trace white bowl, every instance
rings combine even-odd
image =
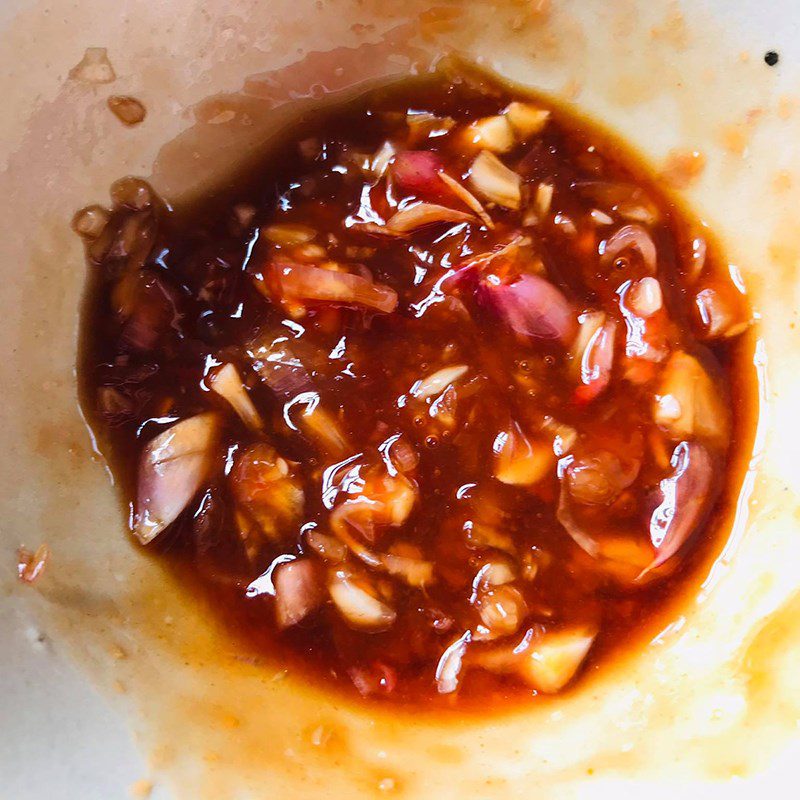
[[[265,796],[412,797],[600,797],[623,791],[733,797],[768,792],[785,796],[798,754],[800,625],[798,503],[797,269],[800,262],[800,167],[797,143],[800,139],[800,10],[796,3],[723,0],[687,3],[584,0],[445,4],[343,0],[117,2],[43,3],[13,0],[0,10],[0,135],[2,216],[0,322],[4,351],[0,491],[0,643],[0,777],[8,798],[114,798],[154,783],[153,797],[261,798]],[[278,668],[238,661],[211,616],[126,538],[119,505],[78,411],[74,375],[77,321],[85,270],[81,246],[68,227],[74,209],[105,197],[111,180],[127,173],[151,175],[156,186],[177,202],[216,180],[213,170],[235,162],[267,134],[285,98],[319,83],[330,89],[400,73],[450,47],[509,77],[569,100],[615,129],[658,165],[672,148],[701,150],[709,165],[686,199],[708,221],[743,274],[761,319],[756,357],[765,381],[756,448],[728,543],[705,581],[650,644],[601,670],[571,695],[500,716],[455,720],[364,708],[332,698]],[[67,78],[89,46],[106,47],[117,76],[113,83],[91,86]],[[33,588],[19,584],[14,575],[15,548],[49,542],[53,556],[44,576]],[[124,129],[105,107],[108,94],[133,94],[145,102],[148,118],[135,129]],[[767,49],[780,52],[778,66],[764,64]]]

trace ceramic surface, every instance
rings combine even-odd
[[[798,509],[798,297],[800,177],[800,10],[795,2],[689,1],[382,2],[349,0],[41,2],[12,0],[0,6],[0,271],[0,337],[5,353],[0,434],[0,797],[16,800],[107,800],[153,789],[153,798],[378,797],[438,798],[601,797],[645,787],[652,797],[785,795],[798,757],[800,625]],[[405,73],[452,48],[506,76],[568,100],[628,138],[658,167],[671,148],[702,150],[709,165],[686,199],[716,231],[742,274],[761,318],[754,358],[765,377],[757,442],[729,542],[698,591],[650,644],[586,681],[574,695],[500,716],[454,721],[366,709],[331,698],[276,666],[241,662],[207,613],[128,540],[107,471],[79,415],[74,374],[78,314],[85,269],[80,244],[68,229],[75,208],[106,197],[110,182],[125,173],[146,175],[176,204],[209,185],[290,118],[287,99]],[[106,47],[117,78],[110,85],[88,86],[68,77],[89,46]],[[33,588],[15,580],[16,547],[47,541],[53,551],[47,573]],[[133,94],[149,109],[144,124],[128,130],[105,107],[108,94]],[[763,63],[767,49],[780,52],[778,66]]]

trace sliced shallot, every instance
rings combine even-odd
[[[580,318],[581,327],[575,349],[573,353],[579,364],[580,383],[576,390],[575,397],[578,402],[583,403],[591,402],[605,390],[610,382],[614,358],[614,350],[616,323],[601,312],[584,315]]]
[[[485,640],[511,635],[517,631],[522,623],[527,613],[527,606],[521,592],[511,585],[504,584],[479,593],[475,602],[481,621],[476,637]]]
[[[511,284],[483,282],[478,286],[478,300],[490,309],[513,331],[521,336],[537,339],[568,341],[576,326],[574,310],[562,292],[547,280],[536,275],[524,274]]]
[[[379,448],[390,475],[412,472],[419,465],[419,455],[407,439],[400,435],[394,435],[381,444]]]
[[[147,112],[145,107],[136,97],[117,95],[108,97],[107,104],[112,113],[124,124],[128,126],[133,126],[142,122],[145,118]]]
[[[261,379],[279,399],[290,400],[301,394],[315,392],[315,386],[305,366],[286,335],[276,335],[264,334],[254,338],[247,347],[247,354],[251,361],[253,368]]]
[[[360,275],[292,262],[284,261],[273,264],[272,273],[283,298],[296,301],[318,301],[358,305],[389,314],[395,310],[398,300],[396,292],[388,286],[376,283]]]
[[[98,205],[92,205],[79,210],[73,217],[71,225],[72,229],[80,236],[85,239],[92,241],[98,239],[102,234],[106,228],[110,219],[110,214],[108,210]]]
[[[278,627],[282,629],[298,624],[319,607],[324,599],[324,583],[318,565],[308,558],[300,558],[278,565],[272,575],[275,592],[275,610]]]
[[[445,206],[423,202],[419,202],[408,206],[396,212],[388,221],[386,225],[386,230],[394,235],[403,236],[419,229],[433,224],[444,223],[457,223],[472,222],[476,219],[473,214],[460,211]]]
[[[573,513],[570,492],[566,481],[562,480],[556,514],[558,521],[577,545],[589,555],[596,559],[600,554],[600,547],[596,538],[583,527],[576,519]]]
[[[650,274],[655,275],[657,270],[657,253],[655,245],[650,235],[645,228],[639,225],[632,224],[621,227],[610,237],[601,243],[600,250],[601,264],[607,268],[622,254],[627,250],[631,249],[638,252],[645,268]]]
[[[439,178],[454,195],[477,215],[489,230],[493,230],[495,226],[493,221],[478,199],[461,184],[443,171],[439,173]]]
[[[473,596],[477,597],[478,590],[482,587],[490,588],[500,586],[511,583],[517,578],[517,572],[510,561],[501,557],[497,556],[491,560],[482,565],[480,569],[475,576],[472,583],[473,591]]]
[[[638,476],[641,466],[640,460],[635,458],[624,461],[615,455],[605,450],[600,450],[577,459],[570,458],[562,460],[562,481],[556,515],[559,522],[578,546],[594,558],[599,558],[602,550],[601,544],[576,518],[572,508],[575,503],[591,506],[611,505],[621,492],[631,486]]]
[[[214,449],[219,437],[219,420],[214,413],[203,413],[176,423],[150,441],[142,453],[139,468],[133,531],[142,544],[149,543],[177,518],[201,487],[211,471]]]
[[[302,431],[320,447],[330,453],[339,454],[349,449],[347,437],[337,418],[326,409],[318,405],[319,395],[306,367],[288,337],[263,335],[255,338],[249,345],[247,351],[254,370],[276,396],[284,402],[285,419],[294,404],[302,405],[304,409],[298,418]]]
[[[402,579],[412,587],[421,588],[434,581],[433,563],[420,557],[405,555],[391,552],[387,553],[378,553],[368,548],[356,540],[345,527],[337,526],[337,532],[338,536],[351,552],[368,566]]]
[[[375,526],[389,526],[398,527],[406,521],[417,499],[418,492],[416,483],[402,474],[394,475],[369,475],[360,485],[353,488],[358,493],[348,498],[334,509],[330,517],[331,528],[336,533],[347,530],[348,525],[356,530],[367,540],[373,541],[376,535]]]
[[[686,542],[695,530],[708,504],[714,466],[710,454],[701,443],[684,441],[677,445],[671,457],[672,474],[660,482],[661,503],[653,512],[650,521],[650,538],[657,556],[637,577],[638,581],[673,557]]]

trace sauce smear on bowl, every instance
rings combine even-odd
[[[490,698],[557,693],[652,623],[708,557],[733,475],[733,457],[744,441],[747,391],[739,365],[751,316],[745,296],[700,226],[660,190],[647,171],[610,136],[541,98],[519,97],[489,81],[439,76],[371,93],[352,103],[308,117],[252,174],[188,214],[174,215],[145,182],[126,178],[112,186],[113,208],[89,207],[74,219],[92,264],[80,371],[85,411],[103,443],[129,505],[132,533],[217,606],[242,646],[369,697],[406,703],[479,704]]]

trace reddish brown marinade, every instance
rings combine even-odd
[[[92,262],[81,371],[85,408],[130,501],[132,533],[219,608],[239,646],[361,695],[406,703],[470,704],[559,691],[652,625],[710,556],[724,504],[734,495],[733,459],[747,440],[742,338],[750,318],[745,297],[702,229],[661,193],[649,175],[614,139],[540,99],[518,98],[490,83],[437,77],[382,91],[306,119],[248,178],[179,219],[141,181],[125,178],[112,188],[113,207],[84,209],[74,220]]]

